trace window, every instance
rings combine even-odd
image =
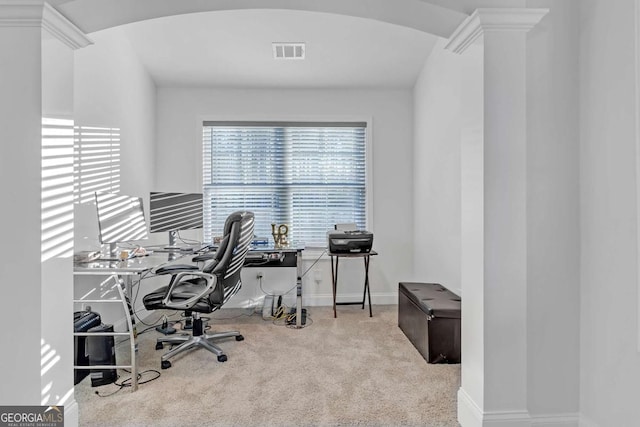
[[[298,244],[326,245],[326,232],[337,223],[354,223],[360,228],[366,228],[366,123],[331,123],[205,122],[203,130],[203,157],[204,235],[206,242],[221,234],[227,214],[240,209],[253,211],[256,215],[255,236],[271,238],[271,224],[287,224],[289,228],[289,240]]]

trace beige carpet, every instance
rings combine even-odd
[[[154,330],[138,335],[140,371],[152,369],[162,372],[159,378],[142,385],[134,394],[127,387],[105,398],[95,394],[107,395],[119,389],[114,384],[91,388],[89,377],[77,385],[75,395],[79,405],[81,426],[398,426],[456,426],[456,395],[460,379],[460,365],[428,365],[397,326],[397,306],[373,306],[373,318],[358,306],[338,306],[338,319],[333,319],[332,307],[309,307],[310,323],[305,329],[297,330],[265,320],[258,313],[248,317],[246,311],[229,309],[214,313],[211,323],[215,330],[239,330],[246,339],[238,343],[232,338],[219,344],[229,357],[226,363],[218,363],[214,355],[202,349],[175,357],[171,369],[160,370],[160,351],[155,351],[155,338],[160,334]],[[118,345],[118,363],[125,363],[127,343]],[[153,377],[154,373],[145,373],[140,381]],[[127,377],[127,372],[119,371],[121,381]],[[138,330],[145,328],[138,323]]]

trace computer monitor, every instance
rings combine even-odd
[[[203,228],[203,197],[202,193],[150,192],[150,232],[169,232],[169,248],[177,248],[177,232],[182,230],[197,229]]]
[[[110,193],[96,192],[95,196],[99,230],[99,240],[101,244],[110,244],[110,256],[116,256],[116,244],[124,242],[144,239],[148,238],[147,227],[144,214],[142,199],[139,197],[134,197],[120,194]]]

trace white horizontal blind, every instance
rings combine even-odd
[[[74,162],[75,186],[74,190],[76,203],[94,202],[94,192],[106,192],[117,193],[120,189],[120,128],[75,126]]]
[[[290,240],[298,244],[326,244],[326,231],[338,223],[355,223],[361,228],[366,228],[366,123],[277,123],[205,122],[203,133],[203,179],[205,240],[220,235],[227,215],[235,210],[244,209],[255,212],[255,234],[260,237],[271,237],[271,223],[288,224]]]

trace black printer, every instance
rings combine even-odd
[[[373,233],[363,230],[332,230],[327,233],[329,253],[366,253],[371,252],[373,240]]]

